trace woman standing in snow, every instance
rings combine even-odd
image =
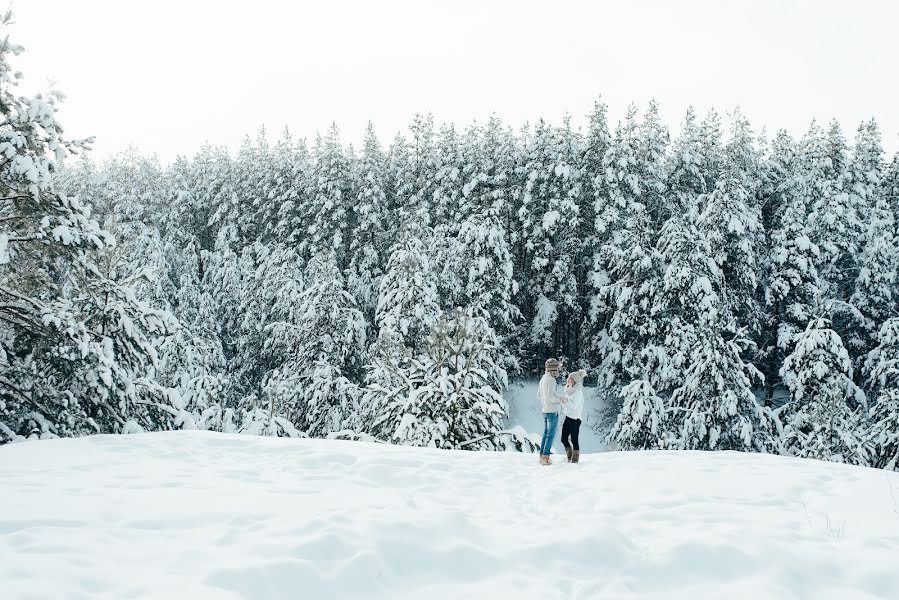
[[[587,373],[584,369],[569,374],[566,384],[566,396],[568,400],[564,408],[565,417],[562,429],[561,440],[566,451],[568,462],[573,463],[579,463],[579,432],[584,402],[583,381]]]

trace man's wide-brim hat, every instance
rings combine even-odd
[[[558,373],[561,369],[562,363],[558,360],[554,358],[550,358],[545,361],[545,372],[554,372]]]

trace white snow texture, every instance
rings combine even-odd
[[[284,439],[199,432],[172,432],[26,442],[0,447],[0,586],[4,600],[31,598],[386,598],[632,599],[636,598],[899,599],[899,474],[816,461],[734,452],[643,452],[583,454],[581,464],[540,467],[532,454],[450,451],[328,440]]]

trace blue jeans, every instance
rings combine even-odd
[[[540,448],[541,455],[550,455],[553,442],[556,432],[558,424],[558,413],[543,413],[545,427]]]

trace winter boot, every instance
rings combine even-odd
[[[567,458],[567,462],[572,462],[573,450],[570,446],[565,448]]]
[[[573,450],[571,461],[573,463],[578,463],[579,461],[580,450]]]
[[[539,456],[539,463],[540,465],[544,465],[545,463],[545,456],[541,454]]]

